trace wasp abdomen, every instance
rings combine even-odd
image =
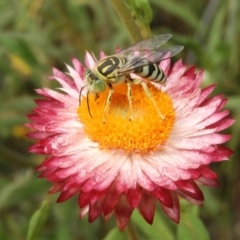
[[[144,78],[154,82],[160,83],[164,83],[166,80],[166,79],[165,75],[163,71],[158,65],[154,63],[151,63],[145,66],[141,67],[135,69],[134,73]]]

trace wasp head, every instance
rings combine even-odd
[[[106,90],[106,86],[105,82],[95,75],[92,71],[88,69],[87,71],[86,69],[85,76],[85,81],[87,85],[88,91],[95,93],[99,93],[104,91]]]

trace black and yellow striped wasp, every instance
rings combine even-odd
[[[160,117],[164,119],[163,115],[158,108],[147,86],[146,81],[162,84],[166,83],[166,77],[163,71],[159,66],[160,62],[177,54],[183,50],[183,46],[160,47],[173,36],[170,34],[162,34],[135,44],[112,55],[105,57],[96,63],[96,65],[91,69],[86,69],[84,82],[87,84],[81,88],[80,95],[80,103],[81,101],[81,95],[83,88],[87,87],[87,103],[90,116],[92,117],[88,100],[88,94],[93,93],[97,95],[108,89],[109,92],[103,114],[103,122],[106,122],[106,114],[111,102],[111,97],[114,91],[113,86],[114,84],[123,83],[127,84],[127,97],[129,102],[130,112],[132,112],[132,95],[131,84],[141,84],[146,94],[150,99],[155,107]],[[133,77],[135,74],[136,78]]]

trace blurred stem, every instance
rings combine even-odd
[[[138,238],[136,230],[134,225],[131,220],[132,219],[130,219],[126,227],[125,231],[128,237],[128,240],[138,240]]]
[[[139,42],[143,40],[143,38],[139,29],[127,7],[124,1],[125,0],[110,0],[110,1],[118,14],[121,20],[125,26],[129,34],[132,41],[133,42]]]

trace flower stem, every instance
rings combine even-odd
[[[125,230],[128,238],[128,240],[138,240],[138,238],[136,230],[134,225],[131,220],[132,219],[130,219],[127,225]]]
[[[112,4],[119,16],[121,20],[125,26],[129,34],[132,41],[133,42],[139,42],[143,40],[143,38],[139,29],[127,7],[124,1],[125,0],[110,0]]]

